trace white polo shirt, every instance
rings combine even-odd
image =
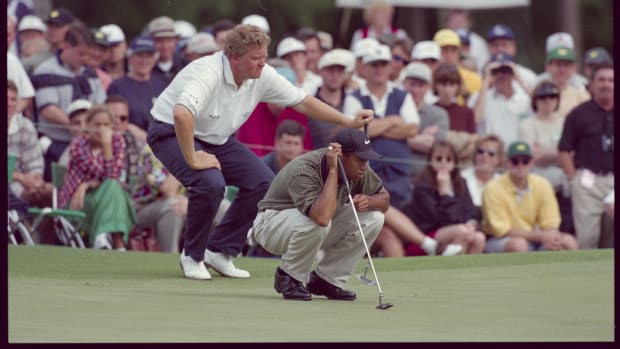
[[[239,89],[235,83],[228,58],[224,55],[222,50],[214,54],[193,61],[180,71],[165,90],[159,96],[151,110],[151,114],[155,119],[165,123],[174,124],[173,108],[177,103],[189,109],[195,119],[195,137],[208,143],[219,145],[224,144],[239,128],[248,118],[258,103],[263,102],[272,103],[284,106],[293,106],[302,102],[307,95],[302,89],[294,86],[270,66],[266,64],[259,79],[245,80]]]
[[[397,88],[394,83],[388,81],[388,88],[385,94],[379,99],[370,92],[365,84],[360,86],[360,94],[363,96],[369,96],[373,104],[373,109],[376,116],[381,118],[385,117],[385,113],[387,108],[388,97],[394,88]],[[407,94],[399,110],[399,114],[404,120],[407,125],[412,123],[419,124],[420,121],[418,112],[411,94],[407,93]],[[362,104],[357,98],[350,94],[344,99],[343,113],[348,116],[354,115],[363,108]]]

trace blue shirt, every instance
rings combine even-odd
[[[113,81],[108,88],[108,95],[118,94],[126,98],[129,104],[129,121],[147,131],[149,123],[152,119],[150,112],[155,100],[166,87],[167,85],[163,79],[153,76],[147,81],[141,81],[133,80],[126,75]]]

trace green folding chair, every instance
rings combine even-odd
[[[35,217],[33,225],[33,231],[36,231],[44,218],[50,216],[53,220],[53,227],[57,237],[65,245],[74,248],[85,248],[84,241],[81,232],[81,226],[86,216],[84,212],[77,210],[64,209],[58,208],[58,193],[62,188],[67,168],[57,163],[51,163],[52,175],[52,183],[53,187],[52,198],[52,207],[38,208],[30,208],[29,213]]]
[[[23,222],[17,210],[7,210],[8,218],[8,236],[9,240],[12,244],[17,245],[18,241],[15,234],[19,233],[23,242],[27,245],[34,245],[34,243],[29,230]],[[8,154],[7,158],[8,158],[7,168],[8,170],[8,184],[12,183],[13,174],[17,157],[12,154]]]

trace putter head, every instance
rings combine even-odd
[[[380,303],[376,308],[381,310],[385,310],[390,308],[394,306],[393,304],[389,303]]]
[[[368,285],[368,286],[372,286],[375,285],[376,282],[375,281],[370,279],[364,275],[360,274],[357,274],[356,276],[359,281]]]

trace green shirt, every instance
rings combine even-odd
[[[293,160],[280,170],[272,182],[264,198],[258,204],[258,210],[263,211],[267,209],[282,210],[296,208],[305,215],[309,216],[312,206],[320,195],[323,189],[328,170],[324,155],[327,148],[322,148],[302,155]],[[361,179],[356,182],[349,181],[353,196],[360,194],[372,195],[380,192],[383,187],[381,180],[375,172],[368,166]],[[345,184],[339,182],[337,198],[337,208],[341,208],[347,202],[348,196]]]

